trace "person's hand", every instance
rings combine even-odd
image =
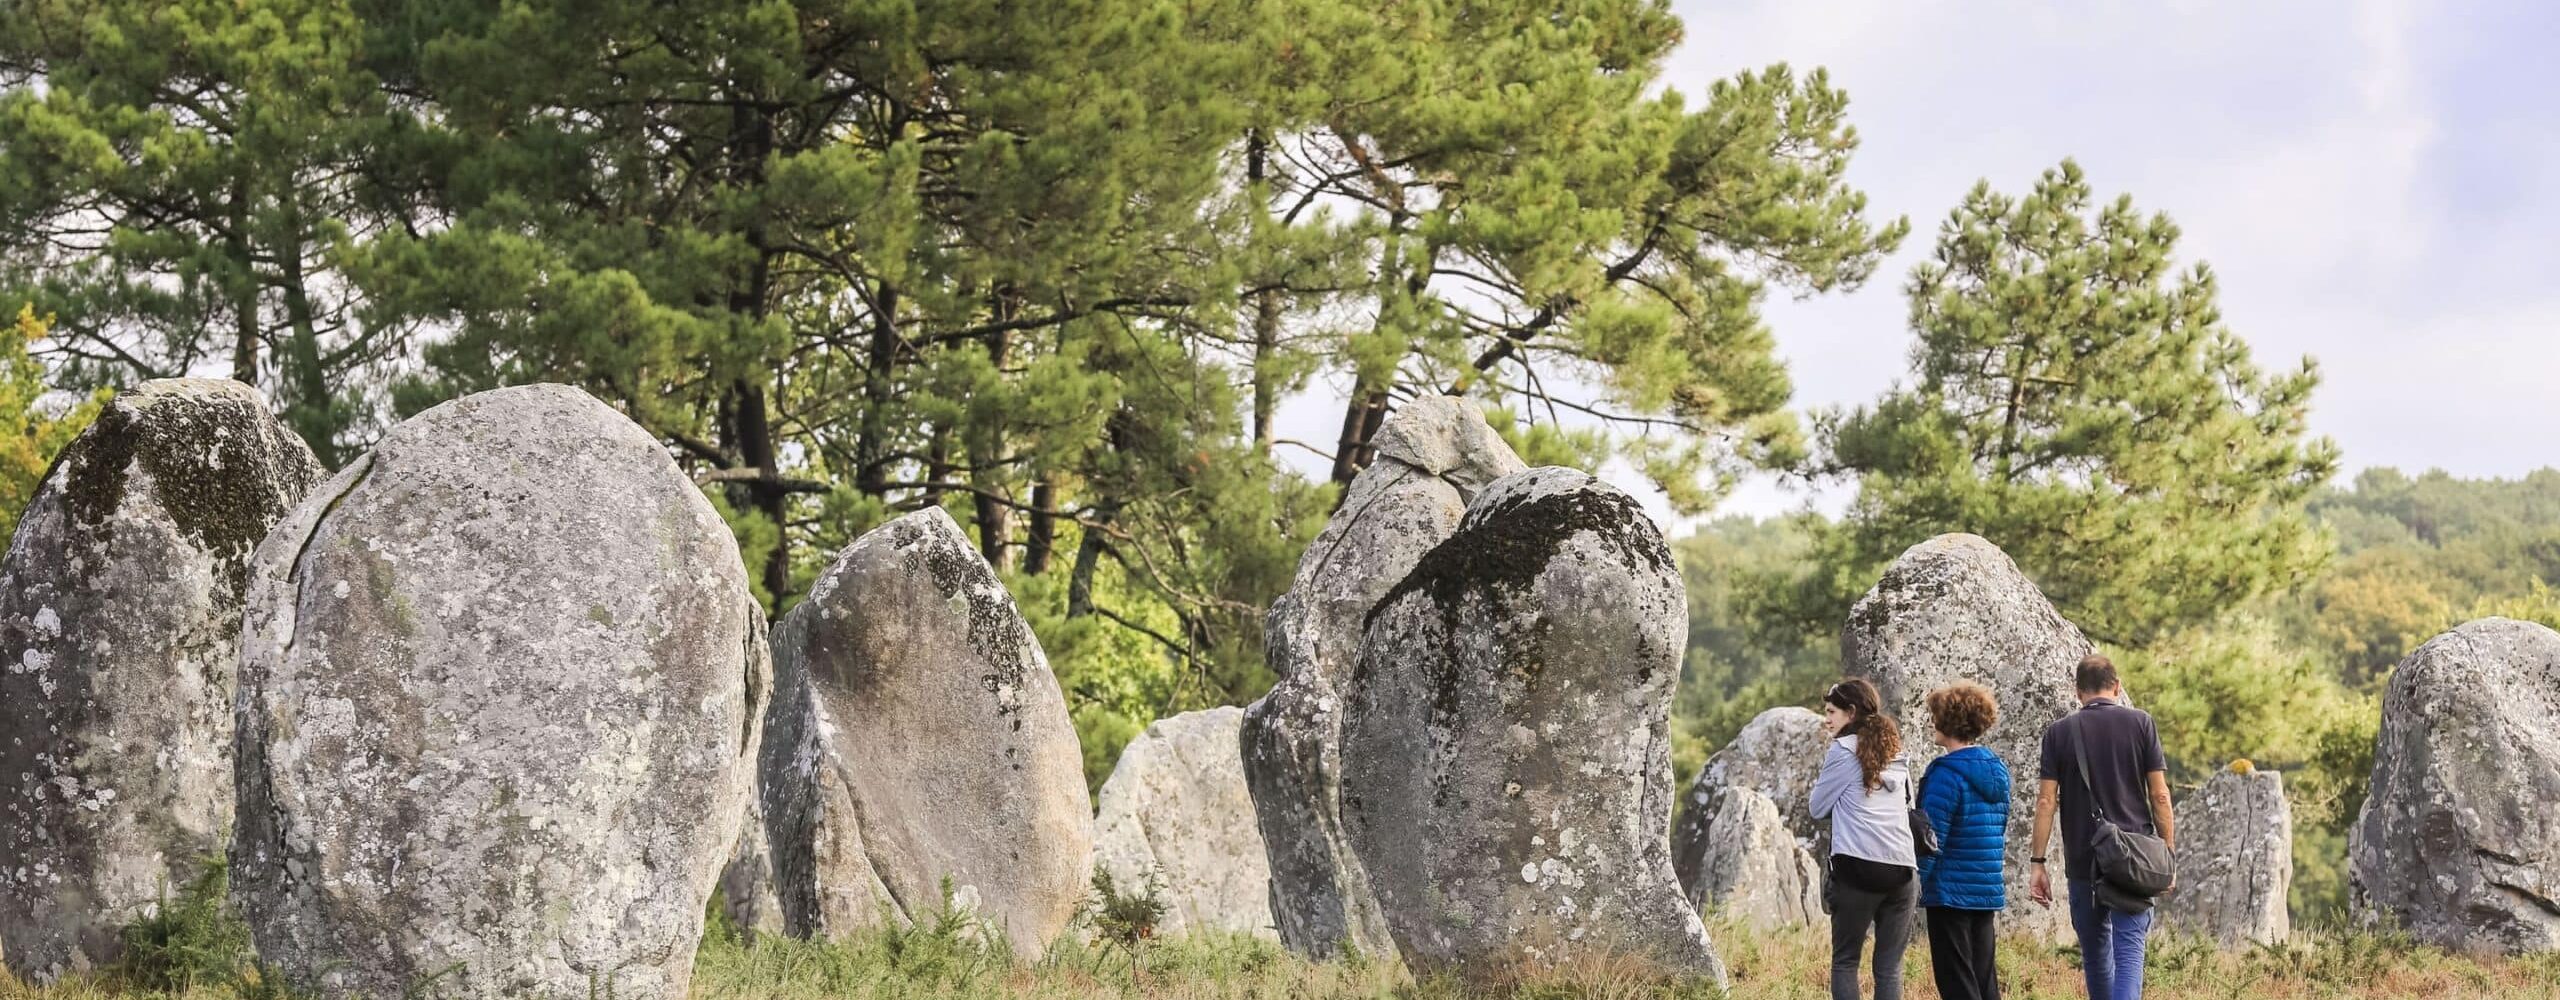
[[[2044,866],[2038,866],[2032,871],[2028,896],[2031,901],[2041,906],[2050,906],[2052,902],[2051,884],[2049,872]]]

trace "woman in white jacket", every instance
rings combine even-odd
[[[1832,920],[1831,994],[1834,1000],[1858,1000],[1860,959],[1872,928],[1874,941],[1873,969],[1876,1000],[1900,1000],[1903,959],[1917,906],[1916,853],[1908,817],[1910,778],[1900,734],[1892,718],[1882,713],[1880,694],[1871,682],[1853,677],[1832,687],[1823,698],[1826,755],[1810,795],[1811,816],[1831,821],[1831,875],[1826,887]]]

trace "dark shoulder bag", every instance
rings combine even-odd
[[[2075,728],[2074,736],[2079,768],[2094,820],[2095,843],[2090,846],[2098,879],[2124,894],[2147,901],[2168,891],[2174,883],[2174,857],[2166,842],[2158,836],[2121,829],[2106,818],[2098,804],[2085,749],[2086,734]]]
[[[1906,763],[1906,802],[1907,816],[1917,857],[1935,856],[1940,851],[1940,845],[1932,823],[1926,813],[1916,805],[1915,780],[1911,778],[1909,768]]]

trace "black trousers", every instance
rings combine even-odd
[[[1942,1000],[1998,1000],[2000,993],[1996,960],[1995,911],[1951,909],[1930,906],[1926,911],[1934,980]]]
[[[1829,888],[1833,943],[1830,985],[1832,1000],[1861,1000],[1859,977],[1861,960],[1872,932],[1874,993],[1876,1000],[1900,1000],[1904,956],[1917,910],[1919,886],[1911,868],[1887,865],[1835,855]]]

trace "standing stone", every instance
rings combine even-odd
[[[2464,951],[2518,953],[2560,951],[2560,824],[2553,823],[2553,805],[2560,802],[2560,635],[2539,624],[2489,617],[2464,624],[2427,642],[2405,658],[2392,675],[2384,701],[2369,797],[2351,834],[2351,896],[2360,920],[2403,927],[2421,942]]]
[[[1808,798],[1823,752],[1822,716],[1802,707],[1788,706],[1765,710],[1744,727],[1733,742],[1709,758],[1695,778],[1673,840],[1674,868],[1693,905],[1704,907],[1719,900],[1728,909],[1742,908],[1760,927],[1788,926],[1789,917],[1819,918],[1820,862],[1828,842],[1828,826],[1811,818]],[[1723,797],[1727,789],[1747,790],[1767,804],[1783,838],[1757,826],[1721,834],[1716,827],[1725,821],[1727,804],[1742,800]],[[1817,905],[1809,911],[1789,903],[1796,898],[1790,885],[1732,881],[1752,873],[1794,871],[1810,863],[1816,872],[1810,887]],[[1745,847],[1769,853],[1769,857],[1732,857],[1719,853]],[[1746,899],[1734,900],[1729,889],[1739,883],[1751,889]],[[1776,901],[1765,910],[1756,908],[1761,900]],[[1711,870],[1717,873],[1714,879],[1701,878]]]
[[[1157,927],[1164,935],[1206,931],[1249,934],[1273,940],[1266,853],[1244,781],[1239,750],[1240,708],[1224,707],[1157,720],[1127,746],[1098,797],[1095,860],[1124,891],[1158,878],[1167,910]]]
[[[0,567],[0,950],[13,974],[39,982],[96,969],[117,956],[120,928],[199,877],[202,859],[219,854],[233,816],[231,703],[242,596],[251,550],[324,473],[301,440],[277,423],[255,391],[235,381],[179,379],[147,382],[116,397],[47,472]]]
[[[2281,943],[2291,933],[2288,905],[2292,871],[2290,811],[2278,772],[2248,770],[2245,763],[2212,776],[2199,791],[2176,803],[2179,837],[2177,889],[2158,901],[2165,928],[2207,938],[2225,946]]]
[[[969,538],[942,508],[928,508],[880,526],[847,547],[773,633],[779,691],[762,776],[773,866],[786,929],[796,936],[838,938],[868,925],[929,919],[946,905],[984,918],[1022,958],[1037,958],[1070,920],[1084,893],[1091,862],[1092,814],[1081,768],[1081,751],[1062,693],[1028,624]]]
[[[1658,531],[1631,497],[1578,471],[1545,467],[1503,478],[1473,501],[1458,533],[1430,551],[1372,612],[1346,693],[1341,754],[1343,818],[1402,956],[1418,971],[1486,977],[1508,968],[1627,953],[1722,983],[1724,970],[1673,872],[1666,837],[1671,808],[1668,708],[1687,631],[1682,580]]]
[[[1690,901],[1703,913],[1720,910],[1739,917],[1749,926],[1766,931],[1814,925],[1823,919],[1822,886],[1823,871],[1814,853],[1803,845],[1774,801],[1750,787],[1730,786],[1718,790],[1710,804],[1717,818],[1706,830],[1699,854],[1700,868],[1687,887]]]
[[[1285,947],[1318,959],[1335,957],[1345,943],[1368,955],[1393,955],[1393,942],[1358,859],[1343,835],[1339,811],[1340,688],[1350,674],[1366,615],[1432,546],[1454,533],[1470,498],[1487,483],[1525,467],[1468,401],[1444,396],[1411,400],[1376,435],[1377,459],[1349,485],[1340,507],[1302,558],[1290,591],[1272,605],[1266,623],[1267,662],[1279,681],[1247,710],[1241,731],[1245,775],[1269,859],[1272,920]]]
[[[621,415],[574,387],[534,385],[488,391],[436,406],[390,429],[376,448],[311,495],[257,549],[242,638],[237,747],[240,814],[230,856],[234,891],[264,961],[321,996],[397,996],[417,987],[448,997],[685,997],[705,909],[751,793],[761,702],[771,686],[761,619],[729,528],[654,438]]]
[[[1841,640],[1845,674],[1873,679],[1901,727],[1915,775],[1937,754],[1923,701],[1928,692],[1951,681],[1970,680],[1990,688],[1999,706],[2000,720],[1980,743],[2007,761],[2014,775],[2005,867],[2011,906],[2002,929],[2057,941],[2071,934],[2065,908],[2027,905],[2031,830],[2038,785],[2034,777],[2044,727],[2075,709],[2074,671],[2093,647],[2076,626],[2065,619],[2000,549],[1976,535],[1947,533],[1920,543],[1905,551],[1852,609]],[[2052,850],[2057,882],[2062,850]]]

